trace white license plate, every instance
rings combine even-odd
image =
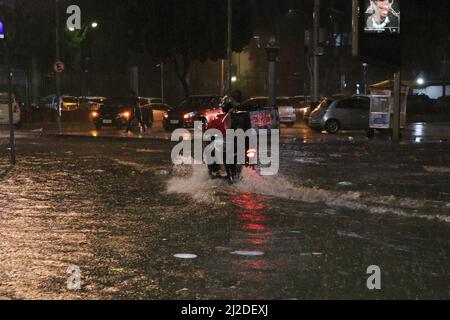
[[[112,124],[112,120],[103,120],[103,123],[106,124]]]
[[[170,124],[179,124],[179,120],[172,120],[171,119]]]

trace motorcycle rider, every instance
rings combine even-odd
[[[204,126],[204,131],[211,129],[215,129],[219,130],[222,134],[224,141],[216,142],[224,144],[226,137],[226,133],[227,129],[232,129],[232,121],[231,116],[236,107],[240,105],[242,101],[242,94],[240,90],[235,90],[230,94],[223,97],[220,103],[223,113],[218,114],[218,115]],[[211,177],[217,177],[219,174],[220,168],[219,164],[208,165],[208,169]],[[231,178],[230,174],[227,167],[227,172],[229,180]],[[225,147],[224,150],[224,159],[226,159],[225,152]]]
[[[218,114],[217,117],[212,120],[204,126],[204,130],[215,129],[221,131],[224,138],[226,137],[226,130],[231,128],[231,113],[235,108],[241,104],[242,100],[242,93],[238,90],[236,90],[231,93],[231,95],[227,95],[223,97],[220,103],[220,107],[222,108],[223,113]]]

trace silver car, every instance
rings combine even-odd
[[[350,98],[334,99],[327,98],[323,100],[317,108],[311,113],[308,124],[311,129],[321,132],[324,128],[329,133],[334,134],[338,133],[341,129],[369,129],[370,98],[366,96],[354,96]]]
[[[7,93],[0,93],[0,124],[3,125],[5,124],[9,124],[9,97]],[[20,121],[21,117],[21,111],[19,105],[16,100],[14,95],[12,95],[13,119],[13,124],[17,126],[19,126]]]

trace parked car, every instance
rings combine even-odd
[[[434,108],[435,112],[440,113],[450,113],[450,96],[443,96],[439,98],[438,98],[434,106]]]
[[[98,111],[91,112],[91,118],[97,130],[101,130],[103,126],[108,125],[114,126],[120,128],[126,126],[130,119],[134,117],[134,106],[135,100],[131,97],[119,97],[117,98],[106,99]],[[145,99],[139,98],[139,102],[142,113],[142,117],[145,125],[150,129],[153,125],[153,114],[151,106]]]
[[[307,123],[308,123],[310,115],[312,112],[313,111],[319,106],[320,102],[309,102],[301,105],[300,108],[299,113],[303,120]]]
[[[299,96],[294,96],[289,98],[292,103],[294,103],[296,108],[298,108],[307,103],[311,101],[310,96],[298,95]]]
[[[198,95],[196,96],[191,96],[183,100],[179,106],[168,111],[163,120],[163,126],[165,130],[169,132],[177,128],[194,128],[194,121],[202,121],[205,125],[219,114],[223,112],[222,108],[219,105],[221,96],[217,95]]]
[[[79,100],[77,97],[67,95],[63,95],[62,97],[61,95],[61,104],[62,112],[68,112],[75,111],[79,110],[80,105]],[[47,96],[41,100],[41,102],[42,106],[46,109],[57,110],[57,104],[58,102],[57,95],[53,94],[48,96]]]
[[[141,97],[141,99],[145,100],[147,103],[152,104],[162,104],[163,102],[161,98],[144,97]]]
[[[352,96],[354,97],[337,99],[329,98],[323,100],[315,110],[311,113],[309,121],[309,127],[316,131],[321,131],[324,129],[329,133],[334,134],[338,133],[341,129],[369,129],[370,98],[366,96]]]
[[[421,94],[417,95],[409,95],[407,98],[407,110],[409,114],[421,114],[432,113],[433,109],[433,100],[428,97],[428,96],[424,94]]]
[[[287,97],[280,97],[276,99],[276,105],[278,109],[280,123],[284,124],[289,127],[294,126],[297,118],[295,111],[295,103]],[[254,108],[261,109],[268,106],[269,101],[269,97],[253,97],[243,102],[242,105],[243,110],[250,108]]]
[[[78,97],[80,110],[94,111],[98,111],[103,104],[106,99],[106,97],[101,97],[87,96],[85,97]]]
[[[9,124],[9,97],[8,93],[0,93],[0,124]],[[19,126],[21,121],[21,110],[19,105],[16,100],[14,95],[12,95],[13,118],[13,123],[15,126]]]

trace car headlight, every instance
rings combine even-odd
[[[121,117],[126,119],[130,119],[131,115],[131,113],[127,111],[128,112],[124,112],[120,114]]]

